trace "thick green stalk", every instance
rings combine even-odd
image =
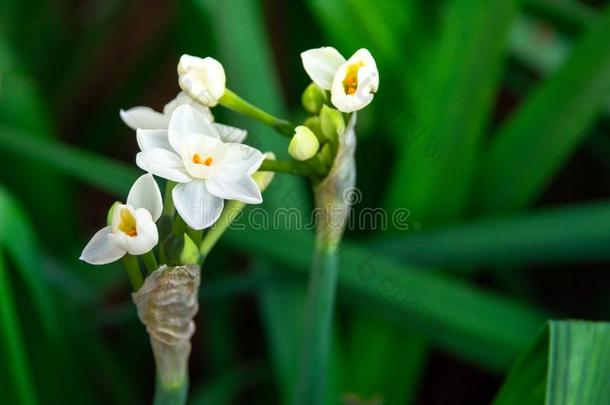
[[[303,176],[321,175],[324,172],[318,166],[314,167],[304,162],[293,160],[289,161],[270,159],[263,160],[263,162],[259,170],[264,171],[279,172],[293,174]]]
[[[158,377],[157,379],[155,387],[155,392],[153,402],[154,405],[179,405],[186,404],[186,402],[188,391],[188,378],[185,377],[181,385],[175,386],[170,386],[166,387],[163,384]]]
[[[224,95],[218,102],[225,107],[233,110],[242,114],[271,126],[283,135],[290,137],[294,136],[294,130],[295,126],[288,121],[276,117],[249,103],[227,88]]]
[[[164,195],[163,200],[163,216],[173,217],[175,211],[175,207],[173,203],[172,193],[173,189],[176,185],[176,182],[170,181],[168,180],[166,183]]]
[[[334,301],[338,269],[337,262],[337,246],[329,243],[319,232],[315,247],[313,264],[311,269],[303,331],[299,375],[299,381],[296,396],[294,403],[298,405],[321,404],[325,396],[325,382],[328,370],[328,359],[330,347]]]
[[[138,265],[137,257],[127,254],[123,258],[123,263],[129,279],[132,286],[133,291],[137,291],[143,284],[143,280],[139,264]]]
[[[175,207],[173,203],[172,193],[173,189],[176,185],[176,183],[168,180],[166,183],[163,199],[163,208],[162,215],[158,223],[158,227],[160,239],[159,250],[159,257],[160,261],[166,263],[167,261],[167,256],[165,250],[165,242],[167,238],[171,233],[174,223]]]
[[[158,264],[155,256],[152,250],[149,252],[141,256],[143,262],[145,266],[148,273],[149,274],[156,270],[158,268]]]
[[[182,218],[178,215],[175,219],[173,224],[172,231],[173,236],[177,237],[181,237],[185,233],[187,232],[188,226]]]
[[[314,184],[314,196],[316,204],[316,239],[313,264],[310,276],[302,341],[298,386],[294,404],[320,404],[330,395],[324,385],[328,374],[328,359],[331,339],[333,310],[338,269],[337,252],[348,218],[351,202],[347,197],[354,189],[356,177],[354,156],[356,144],[354,128],[356,118],[354,114],[347,128],[339,137],[337,154],[329,173],[321,182]]]

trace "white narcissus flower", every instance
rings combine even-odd
[[[181,89],[204,106],[212,107],[216,106],[220,98],[224,95],[226,87],[226,77],[222,64],[215,59],[210,57],[202,58],[191,56],[186,54],[181,56],[177,69],[179,77],[179,85]]]
[[[304,51],[301,55],[304,68],[312,80],[320,87],[331,92],[331,103],[339,110],[347,113],[359,110],[367,106],[372,100],[379,85],[379,75],[375,61],[369,51],[363,48],[358,50],[347,60],[333,47],[323,47]]]
[[[141,106],[119,111],[120,115],[125,124],[138,132],[138,142],[155,142],[156,139],[164,137],[167,139],[167,131],[172,113],[181,105],[188,104],[203,114],[212,124],[224,142],[233,142],[240,143],[244,141],[247,135],[247,131],[245,130],[218,123],[214,123],[214,118],[209,108],[203,106],[192,99],[184,92],[180,92],[176,97],[165,106],[162,113],[156,111],[149,107]],[[146,138],[153,138],[149,140]]]
[[[224,143],[216,129],[201,112],[187,104],[177,108],[172,115],[169,126],[167,139],[160,136],[149,142],[138,142],[142,150],[136,157],[136,162],[139,167],[160,177],[180,183],[173,190],[172,197],[177,211],[190,227],[197,230],[207,228],[216,222],[224,206],[224,199],[240,201],[253,204],[262,202],[261,192],[251,176],[259,168],[265,156],[259,151],[249,146],[237,143]]]
[[[122,258],[125,254],[142,255],[153,249],[158,244],[158,231],[155,223],[161,214],[163,205],[160,191],[152,175],[146,174],[137,179],[129,192],[126,204],[116,204],[113,209],[111,224],[97,232],[83,250],[80,259],[88,263],[98,265],[110,263]]]

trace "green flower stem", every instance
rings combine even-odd
[[[163,208],[161,217],[158,222],[159,238],[160,241],[159,246],[159,257],[160,261],[166,263],[167,261],[164,242],[170,234],[173,226],[175,211],[175,207],[173,203],[172,192],[176,184],[176,183],[168,180],[166,183],[163,199]]]
[[[246,101],[230,90],[226,88],[224,95],[220,98],[219,103],[225,107],[262,122],[272,127],[285,136],[292,137],[294,134],[294,130],[295,126],[289,122],[289,121],[277,118]]]
[[[182,218],[179,215],[175,218],[172,229],[172,234],[176,237],[182,237],[189,227],[187,225]]]
[[[176,386],[166,387],[157,379],[155,387],[155,393],[153,401],[153,405],[181,405],[186,404],[186,402],[188,391],[188,378],[184,378],[182,384]]]
[[[208,231],[201,242],[199,250],[201,257],[202,264],[204,260],[231,223],[242,210],[246,204],[238,201],[231,201],[226,204],[221,215],[216,223]]]
[[[338,268],[337,263],[337,244],[327,244],[323,239],[318,237],[316,241],[313,263],[309,283],[303,331],[298,386],[294,403],[298,405],[317,404],[323,403],[325,391],[325,381],[328,374],[328,360],[331,337],[334,301]]]
[[[313,166],[305,162],[293,160],[290,161],[265,159],[259,169],[261,171],[280,172],[298,175],[307,177],[309,176],[322,175],[324,169],[316,163]]]
[[[324,161],[321,155],[318,153],[308,160],[304,162],[311,167],[312,167],[316,175],[324,177],[328,172],[328,167],[326,163]]]
[[[154,271],[159,267],[155,256],[152,250],[149,252],[141,256],[141,258],[147,270],[148,274],[152,273]]]
[[[143,280],[141,270],[137,260],[138,257],[127,254],[123,258],[123,263],[129,279],[132,286],[133,291],[137,291],[143,284]]]

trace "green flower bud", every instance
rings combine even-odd
[[[302,103],[305,109],[312,114],[318,114],[324,104],[328,102],[328,98],[325,90],[321,88],[314,83],[312,83],[304,90],[302,97]]]
[[[186,233],[182,236],[170,237],[165,243],[164,247],[168,262],[172,265],[182,265],[197,264],[199,260],[199,249]]]
[[[199,259],[199,250],[197,246],[190,238],[187,234],[184,234],[184,241],[181,254],[180,255],[180,263],[183,265],[193,265],[198,263]]]
[[[320,119],[318,116],[314,116],[307,118],[304,123],[304,125],[310,129],[315,134],[318,139],[319,143],[322,144],[328,141],[328,140],[325,136],[322,131]]]
[[[118,201],[115,201],[112,205],[108,211],[107,216],[107,225],[111,225],[113,220],[114,212],[117,206],[122,204]]]
[[[288,150],[290,156],[297,160],[302,161],[310,159],[316,154],[319,149],[319,141],[313,132],[305,126],[297,126],[295,129],[295,133],[289,145]]]
[[[332,166],[332,165],[334,158],[333,148],[332,148],[331,144],[327,143],[322,146],[322,147],[320,151],[320,155],[322,159],[322,160],[328,167]]]
[[[320,121],[322,132],[328,139],[335,140],[339,137],[337,136],[341,134],[345,131],[345,123],[342,112],[324,105],[321,110],[320,115]]]

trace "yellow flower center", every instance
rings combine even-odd
[[[210,156],[209,156],[204,159],[200,158],[202,157],[197,153],[195,153],[192,158],[193,163],[202,165],[209,166],[213,163],[213,158]]]
[[[120,212],[120,222],[118,228],[122,232],[131,237],[137,236],[136,224],[136,220],[130,210],[126,208],[122,208]]]
[[[343,81],[344,92],[348,95],[354,95],[356,92],[358,84],[358,70],[365,64],[362,62],[358,62],[348,66],[346,70],[346,75]]]

